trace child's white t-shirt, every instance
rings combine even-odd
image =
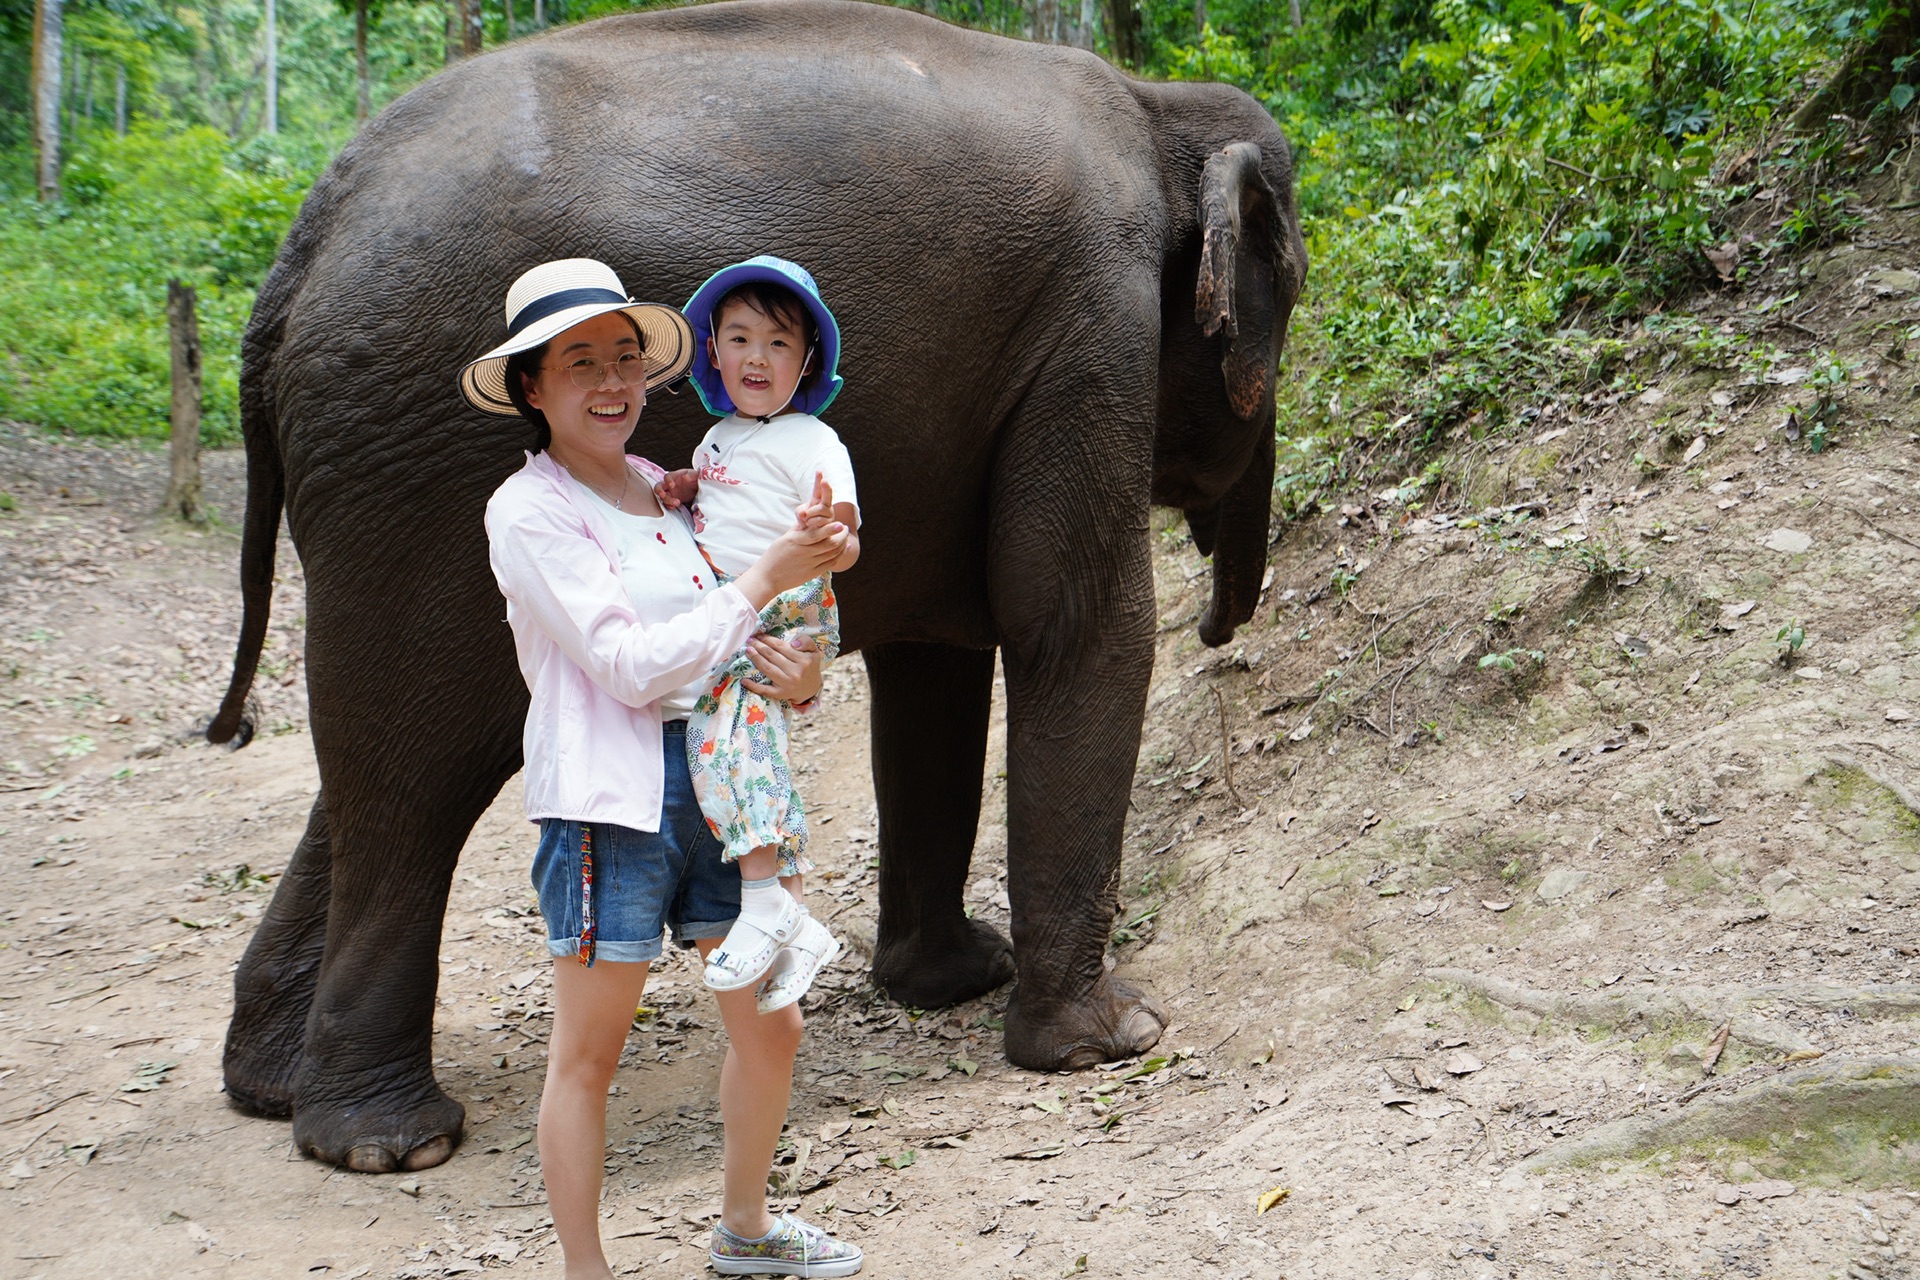
[[[782,533],[795,527],[795,506],[811,499],[816,472],[823,474],[833,493],[833,502],[854,504],[858,526],[858,503],[850,457],[834,430],[813,415],[795,413],[776,416],[767,423],[733,414],[713,426],[693,453],[699,488],[695,509],[695,532],[714,564],[731,577],[748,569]]]
[[[575,477],[576,489],[598,508],[614,532],[622,582],[631,604],[643,619],[669,618],[692,611],[703,604],[705,594],[719,586],[682,518],[670,514],[654,517],[618,510]],[[687,719],[710,680],[704,671],[687,685],[660,697],[660,713],[663,721]],[[638,491],[645,481],[635,475],[632,488]]]

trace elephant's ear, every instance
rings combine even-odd
[[[1261,150],[1252,142],[1239,142],[1214,153],[1205,163],[1200,184],[1199,216],[1203,247],[1196,292],[1196,320],[1208,336],[1225,335],[1221,365],[1230,404],[1241,418],[1251,418],[1271,399],[1277,354],[1275,332],[1284,333],[1297,285],[1289,248],[1275,194],[1261,170]]]

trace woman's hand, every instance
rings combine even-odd
[[[776,700],[792,703],[808,702],[820,692],[824,675],[821,656],[810,640],[803,637],[804,649],[761,634],[748,640],[747,648],[757,667],[767,678],[764,683],[747,680],[741,682],[743,688]]]
[[[790,530],[780,536],[760,558],[734,581],[733,585],[745,595],[756,610],[764,608],[774,597],[825,573],[844,551],[850,530],[839,521],[810,522],[810,527]]]

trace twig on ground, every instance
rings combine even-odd
[[[88,1096],[89,1090],[81,1090],[31,1111],[0,1121],[0,1126],[26,1121],[46,1114],[78,1098]]]
[[[1920,550],[1920,543],[1901,534],[1888,529],[1858,509],[1844,503],[1835,502],[1835,505],[1855,516],[1884,536],[1892,538],[1909,546]]]
[[[1221,757],[1223,769],[1223,780],[1229,796],[1241,810],[1247,808],[1235,788],[1232,775],[1231,748],[1224,698],[1216,684],[1208,686],[1215,700],[1218,717],[1221,741]]]

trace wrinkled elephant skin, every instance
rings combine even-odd
[[[617,17],[517,43],[436,76],[366,126],[313,189],[258,299],[245,341],[241,399],[251,481],[241,565],[246,607],[232,688],[208,735],[221,742],[237,733],[267,624],[276,531],[283,512],[306,571],[308,684],[322,798],[239,969],[224,1068],[232,1097],[249,1111],[291,1117],[302,1150],[356,1170],[416,1169],[448,1158],[461,1137],[462,1111],[434,1082],[431,1045],[439,933],[454,864],[474,821],[518,768],[526,695],[486,559],[482,507],[532,441],[526,424],[471,411],[454,391],[456,367],[501,338],[500,299],[516,274],[549,257],[601,257],[643,298],[678,301],[719,264],[769,251],[812,270],[844,328],[846,390],[830,412],[861,479],[864,556],[838,583],[846,648],[862,650],[869,671],[881,866],[875,979],[898,999],[927,1007],[971,998],[1015,978],[1005,1052],[1024,1067],[1062,1068],[1127,1057],[1155,1043],[1167,1014],[1105,968],[1123,831],[1154,649],[1149,512],[1154,503],[1184,510],[1215,569],[1202,638],[1223,644],[1256,606],[1267,544],[1277,360],[1306,271],[1286,142],[1257,102],[1226,86],[1134,82],[1088,53],[974,34],[904,10],[826,0],[750,1]],[[966,918],[962,898],[975,839],[996,650],[1006,676],[1009,938]],[[632,443],[636,452],[679,465],[706,424],[691,396],[655,395]]]

